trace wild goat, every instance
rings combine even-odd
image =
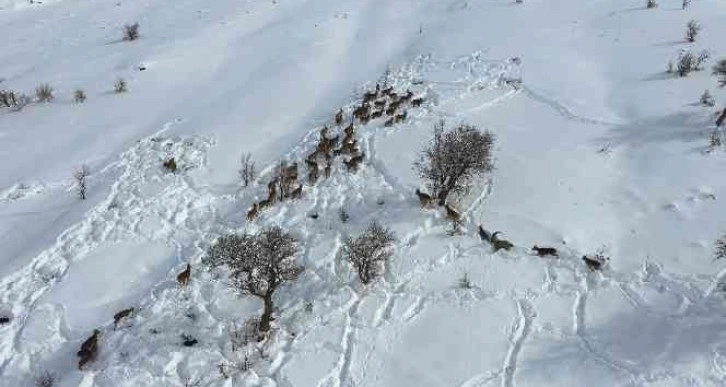
[[[397,105],[391,104],[386,111],[386,115],[389,116],[394,116],[396,112],[397,108]]]
[[[401,100],[402,102],[406,102],[410,101],[413,96],[413,93],[409,90],[407,90],[407,92],[405,95],[401,96]]]
[[[186,287],[189,281],[191,272],[191,266],[188,262],[186,268],[186,269],[177,275],[176,279],[179,284],[182,288]]]
[[[114,327],[117,328],[118,324],[121,320],[130,316],[134,313],[135,309],[135,308],[131,307],[120,311],[114,315]]]
[[[459,223],[461,220],[461,214],[454,208],[447,203],[447,204],[444,205],[446,212],[446,217],[455,223]]]
[[[720,115],[716,121],[716,125],[717,127],[721,127],[726,119],[726,109],[725,107],[723,111]]]
[[[351,119],[351,123],[344,129],[344,133],[346,137],[355,135],[354,134],[354,124],[352,120]]]
[[[344,161],[344,163],[348,169],[348,170],[352,172],[356,172],[358,169],[359,165],[362,161],[364,157],[364,154],[361,154],[354,157],[347,161]]]
[[[484,229],[482,225],[479,225],[479,229],[478,232],[481,239],[490,243],[492,242],[492,234],[485,229]]]
[[[556,248],[548,247],[539,247],[535,244],[532,248],[533,252],[534,250],[538,256],[542,257],[547,256],[551,256],[558,257],[558,252]]]
[[[330,161],[329,161],[325,163],[327,164],[326,165],[324,169],[324,173],[326,178],[329,178],[331,174],[331,170],[332,166]]]
[[[431,196],[427,194],[422,192],[417,188],[415,192],[418,197],[419,201],[420,201],[421,207],[425,208],[430,206],[433,200]]]
[[[336,113],[335,118],[335,122],[337,126],[338,126],[342,125],[343,119],[343,110],[342,108]]]
[[[317,182],[319,171],[316,163],[316,167],[314,168],[310,168],[308,174],[308,180],[309,184],[313,185]]]
[[[601,256],[598,255],[592,258],[591,258],[587,256],[583,256],[582,259],[586,264],[588,268],[592,271],[597,271],[602,269],[602,267],[607,259],[606,259]]]
[[[269,198],[264,200],[263,200],[258,203],[258,208],[259,210],[263,210],[268,208],[273,204],[273,200],[270,200]]]
[[[411,105],[415,107],[420,107],[422,104],[424,100],[423,98],[418,98],[411,100]]]
[[[343,144],[340,148],[335,150],[334,152],[336,155],[345,154],[352,154],[356,152],[357,152],[357,140],[353,140],[352,142],[347,142]]]
[[[301,183],[299,186],[292,191],[291,196],[292,199],[300,199],[302,196],[302,192],[303,186]]]
[[[502,233],[498,231],[494,233],[493,233],[491,237],[491,241],[494,249],[494,253],[501,249],[504,249],[508,251],[514,246],[513,243],[503,239],[499,239],[498,240],[497,235]]]
[[[254,220],[257,216],[259,208],[257,203],[254,203],[250,209],[251,210],[248,210],[246,217],[247,220],[250,221]]]
[[[100,332],[98,329],[94,329],[93,334],[81,344],[81,347],[77,354],[80,358],[78,365],[78,369],[81,370],[87,363],[95,360],[97,356],[98,352],[98,341],[100,336]]]

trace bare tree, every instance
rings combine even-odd
[[[695,42],[696,38],[702,27],[700,25],[696,20],[690,20],[687,24],[685,37],[688,42]]]
[[[356,238],[347,238],[343,247],[343,255],[353,266],[357,272],[360,280],[363,284],[367,284],[377,276],[381,269],[382,263],[392,255],[391,248],[396,239],[393,233],[388,229],[383,227],[376,222],[372,222],[361,235]]]
[[[440,206],[445,204],[449,194],[466,192],[469,187],[474,176],[493,170],[492,149],[495,139],[494,135],[488,131],[481,132],[474,126],[463,124],[450,131],[444,131],[445,124],[442,119],[434,128],[433,140],[430,146],[424,150],[421,158],[414,163],[414,167],[422,178],[426,180],[433,197],[437,199]]]
[[[241,161],[242,166],[239,171],[239,175],[243,182],[245,187],[248,187],[250,183],[254,181],[256,175],[255,164],[250,153],[247,153],[242,156]]]
[[[211,267],[226,266],[231,272],[231,277],[234,287],[241,293],[255,296],[261,298],[264,304],[264,309],[260,319],[259,328],[260,332],[269,332],[273,308],[273,294],[282,284],[296,279],[304,269],[296,263],[295,257],[298,252],[297,240],[292,236],[278,227],[271,227],[256,235],[246,234],[238,235],[234,234],[220,237],[214,245],[209,248],[205,261]]]
[[[84,164],[78,169],[74,172],[73,176],[76,181],[78,189],[78,195],[81,200],[86,200],[86,181],[87,177],[90,173],[88,167]]]
[[[713,71],[712,73],[718,77],[719,87],[722,87],[726,86],[726,59],[722,59],[717,62],[717,64],[713,67]]]
[[[726,258],[726,235],[723,235],[716,241],[715,246],[715,259],[719,259]]]

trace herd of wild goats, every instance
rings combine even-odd
[[[343,139],[340,133],[333,136],[329,136],[329,129],[327,125],[320,129],[320,136],[316,149],[306,157],[304,161],[308,171],[307,178],[308,184],[312,185],[316,184],[320,174],[321,165],[326,178],[330,176],[334,157],[343,155],[347,157],[342,161],[349,172],[356,173],[365,155],[358,147],[358,141],[355,137],[355,124],[364,125],[377,118],[387,117],[384,126],[388,127],[406,120],[407,116],[406,106],[419,107],[424,101],[422,97],[414,98],[414,94],[409,90],[401,94],[394,92],[392,86],[381,88],[380,84],[376,84],[375,90],[368,91],[364,94],[362,103],[353,109],[350,118],[350,122],[342,131]],[[303,192],[303,184],[298,181],[298,164],[294,163],[288,166],[285,162],[281,162],[276,175],[267,185],[268,191],[267,198],[259,202],[253,204],[247,214],[247,220],[251,221],[255,219],[260,211],[267,209],[277,202],[287,199],[296,199],[301,197]],[[341,108],[335,114],[334,118],[335,126],[340,129],[343,125],[345,120],[345,111]]]
[[[392,86],[382,88],[378,83],[374,90],[365,93],[362,103],[351,111],[350,123],[342,130],[343,137],[341,142],[339,133],[332,137],[326,124],[320,131],[320,137],[315,150],[306,157],[304,161],[308,170],[308,184],[312,185],[317,182],[322,164],[325,177],[330,177],[334,156],[346,155],[343,163],[349,172],[356,173],[365,155],[358,147],[358,141],[355,137],[355,124],[364,125],[377,118],[386,117],[385,128],[406,120],[407,114],[406,106],[420,107],[425,99],[421,97],[414,98],[414,94],[409,90],[404,94],[395,93]],[[302,197],[303,185],[298,180],[298,163],[288,164],[281,162],[274,178],[267,184],[268,192],[267,198],[254,204],[247,214],[247,221],[253,221],[261,210],[267,209],[275,203],[287,199],[297,199]],[[81,348],[77,353],[79,359],[78,368],[82,369],[84,365],[95,360],[98,353],[99,330],[95,329],[92,335],[82,343]],[[501,249],[510,250],[515,246],[512,242],[497,237],[501,232],[490,233],[480,225],[478,231],[481,239],[491,244],[495,252]],[[600,270],[608,259],[598,254],[593,256],[582,256],[583,261],[591,271]],[[460,212],[448,203],[444,203],[446,218],[453,222],[455,231],[461,223],[462,217]],[[539,257],[558,257],[558,249],[551,247],[539,247],[535,244],[532,249]],[[429,208],[437,203],[431,196],[416,188],[415,193],[418,197],[422,208]],[[187,264],[185,269],[177,275],[176,279],[181,288],[187,287],[191,274],[191,265]],[[119,311],[114,316],[114,326],[117,327],[122,320],[132,317],[135,311],[133,307]],[[335,126],[340,129],[344,125],[345,112],[341,107],[334,116]],[[172,171],[177,168],[172,158],[163,165]]]

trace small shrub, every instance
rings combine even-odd
[[[127,82],[122,78],[118,78],[114,84],[114,89],[115,93],[122,93],[127,91]]]
[[[696,20],[690,20],[687,24],[685,37],[688,42],[695,42],[696,38],[698,35],[702,27],[700,25]]]
[[[30,98],[27,95],[10,90],[0,90],[0,105],[11,109],[14,111],[18,111],[22,110],[25,106],[32,102]]]
[[[126,41],[133,41],[138,39],[140,35],[139,34],[139,26],[138,22],[133,24],[128,24],[124,26],[123,40]]]
[[[722,144],[722,138],[721,133],[717,130],[715,130],[711,132],[710,137],[710,145],[711,149],[717,148],[721,146]]]
[[[368,284],[379,274],[383,262],[392,255],[391,246],[396,240],[394,234],[389,230],[380,226],[377,222],[373,222],[368,227],[358,238],[347,238],[343,247],[343,256],[351,263],[358,274],[359,278],[363,284]]]
[[[726,235],[723,235],[716,241],[715,246],[715,259],[719,259],[726,258]]]
[[[38,375],[35,381],[35,387],[53,387],[55,384],[55,375],[49,371],[45,370],[46,371],[42,371],[40,375]]]
[[[683,0],[682,3],[682,9],[685,10],[690,4],[691,0]]]
[[[182,340],[182,344],[187,347],[195,346],[198,342],[199,341],[192,336],[186,334],[182,334],[181,336]]]
[[[339,211],[339,216],[342,223],[346,223],[349,219],[350,217],[346,210],[342,208]]]
[[[459,287],[463,289],[470,289],[472,288],[472,284],[469,278],[468,273],[464,273],[462,277],[459,280]]]
[[[703,70],[703,67],[710,57],[710,52],[707,50],[702,50],[696,59],[694,69],[695,71],[699,71]]]
[[[726,86],[726,59],[722,59],[717,62],[717,64],[713,67],[713,71],[712,74],[717,76],[718,77],[719,87],[723,87]]]
[[[701,95],[700,99],[700,103],[704,106],[711,107],[715,106],[715,98],[710,94],[709,90],[705,90],[703,94]]]
[[[672,73],[675,71],[675,67],[673,62],[672,60],[668,62],[666,72],[667,73],[671,74]]]
[[[51,102],[54,98],[53,93],[53,89],[50,85],[46,84],[42,84],[35,89],[35,93],[37,101],[41,103]]]
[[[647,0],[646,6],[648,9],[652,8],[656,8],[657,6],[656,0]]]
[[[76,89],[74,92],[74,101],[77,103],[83,103],[85,102],[87,98],[85,92],[81,89]]]
[[[691,72],[695,70],[696,64],[696,58],[689,51],[685,51],[680,54],[677,63],[676,73],[681,77],[685,77]]]

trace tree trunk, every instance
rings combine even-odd
[[[263,297],[264,307],[263,313],[260,320],[259,328],[260,332],[269,332],[270,328],[270,324],[273,307],[272,294],[271,292]]]

